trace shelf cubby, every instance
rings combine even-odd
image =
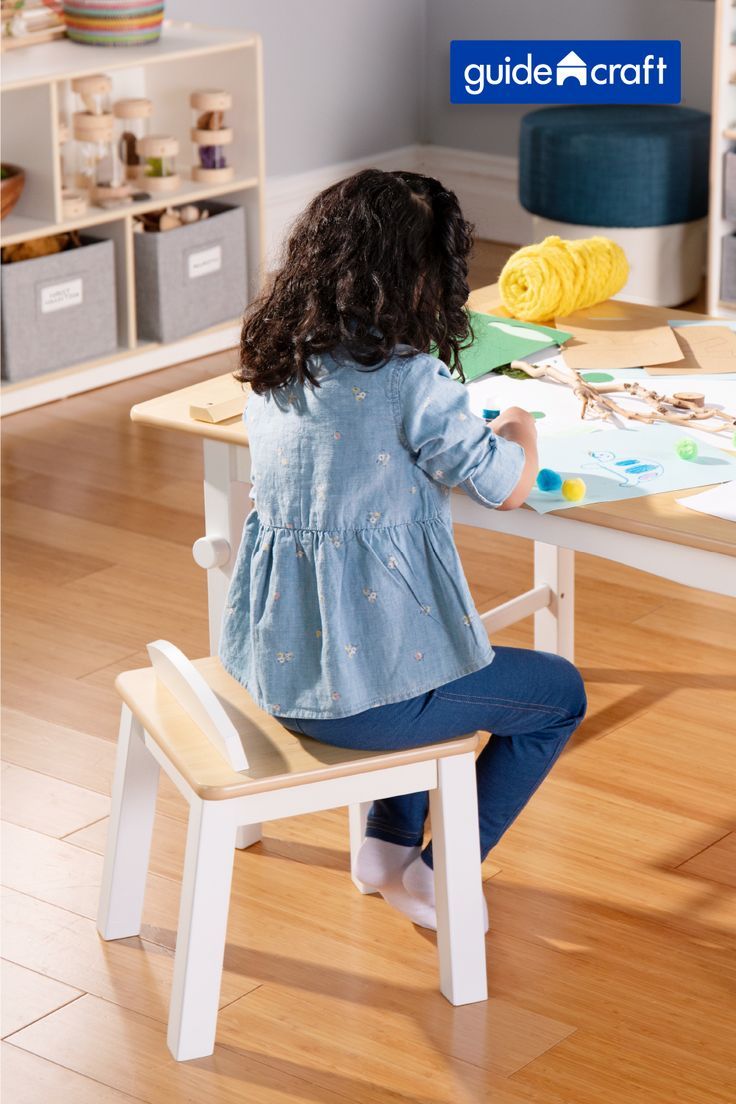
[[[0,223],[0,242],[5,245],[70,230],[114,241],[118,332],[118,350],[96,361],[85,362],[2,386],[2,413],[7,414],[238,344],[239,319],[230,320],[167,345],[138,340],[136,329],[134,244],[134,216],[164,207],[215,199],[244,207],[249,301],[259,291],[263,261],[263,210],[264,156],[261,45],[258,35],[180,24],[165,24],[160,42],[148,46],[120,49],[80,46],[65,39],[12,53],[4,62],[1,85],[3,123],[2,160],[23,166],[27,180],[17,207]],[[151,130],[178,138],[180,149],[176,165],[182,181],[179,190],[111,209],[90,206],[84,215],[72,220],[62,219],[59,117],[70,120],[73,103],[70,82],[74,77],[103,71],[113,79],[112,99],[146,95],[155,104]],[[229,114],[235,137],[227,152],[235,173],[230,181],[207,185],[190,179],[197,152],[190,138],[191,116],[189,94],[197,88],[222,87],[232,93],[233,105]]]

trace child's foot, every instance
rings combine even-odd
[[[434,878],[434,871],[423,860],[420,853],[404,870],[402,876],[402,885],[407,892],[425,907],[435,912],[436,908]],[[487,903],[483,894],[482,899],[485,932],[489,931],[489,919]]]
[[[401,873],[420,853],[420,846],[409,847],[373,837],[365,837],[357,853],[354,873],[361,882],[379,889],[393,880],[400,880]]]
[[[393,907],[404,914],[415,924],[433,931],[437,931],[437,921],[435,909],[416,898],[405,889],[402,883],[400,874],[396,874],[394,878],[382,887],[380,891],[384,899]]]

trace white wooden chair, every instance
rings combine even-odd
[[[207,1056],[214,1048],[236,834],[242,825],[350,805],[351,869],[361,840],[367,812],[372,800],[429,789],[430,793],[441,991],[454,1006],[487,1000],[485,950],[474,755],[478,740],[477,734],[428,746],[388,752],[359,751],[334,747],[289,733],[276,719],[259,709],[242,686],[225,672],[216,656],[191,662],[173,645],[163,639],[147,646],[153,667],[120,673],[115,683],[123,702],[97,925],[104,940],[130,937],[140,933],[159,770],[164,769],[190,805],[167,1039],[177,1061]],[[360,892],[374,892],[353,875]]]

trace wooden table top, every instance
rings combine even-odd
[[[736,557],[736,524],[687,509],[676,502],[676,498],[697,493],[699,489],[667,492],[635,499],[585,505],[553,512],[553,516],[559,516]],[[223,401],[242,393],[244,408],[249,391],[227,373],[136,405],[131,410],[131,419],[142,424],[175,430],[247,447],[248,439],[242,417],[238,416],[216,425],[193,419],[189,413],[190,406]],[[654,326],[673,318],[692,320],[708,316],[673,309],[641,306],[612,300],[605,305],[613,318],[620,309],[620,316],[648,318]],[[472,309],[492,313],[505,313],[500,306],[496,284],[472,292],[468,303]]]

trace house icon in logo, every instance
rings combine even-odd
[[[570,51],[557,65],[556,70],[556,85],[561,85],[569,78],[574,78],[582,85],[587,85],[587,65],[574,51]]]

